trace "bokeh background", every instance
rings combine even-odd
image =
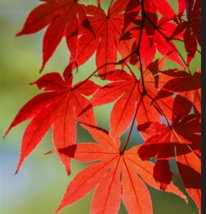
[[[46,155],[43,154],[54,149],[51,137],[51,129],[30,156],[26,159],[17,175],[14,175],[19,159],[22,137],[25,129],[29,121],[24,122],[12,129],[8,135],[3,139],[4,134],[15,116],[23,105],[33,97],[39,93],[39,91],[36,86],[28,85],[44,74],[55,71],[62,74],[68,63],[69,54],[64,38],[47,64],[42,74],[38,74],[42,61],[42,42],[45,29],[35,34],[27,36],[15,37],[16,33],[22,29],[25,19],[33,8],[37,6],[40,2],[36,0],[0,0],[0,69],[1,73],[0,78],[0,162],[0,213],[5,214],[50,214],[54,213],[60,203],[69,183],[79,171],[80,171],[87,165],[82,163],[72,160],[72,174],[68,177],[61,162],[56,154]],[[184,200],[177,196],[172,194],[156,190],[148,186],[151,194],[154,214],[181,214],[185,213],[190,214],[197,214],[198,210],[195,204],[184,189],[182,182],[179,176],[175,160],[170,161],[172,171],[174,174],[173,181],[184,194],[188,197],[189,202],[187,205]],[[78,202],[61,210],[62,214],[72,213],[76,214],[89,214],[91,201],[94,190]],[[98,125],[103,128],[109,130],[109,118],[110,112],[114,103],[94,108]],[[79,68],[79,72],[74,77],[74,83],[84,79],[95,70],[94,55],[89,61]],[[94,140],[85,129],[77,124],[77,143],[82,142],[90,142]],[[137,131],[135,126],[129,143],[129,147],[143,143],[142,139]],[[193,72],[200,67],[200,54],[196,53],[195,59],[192,62],[190,67]],[[184,56],[186,56],[182,42],[176,42],[177,47]],[[178,65],[168,60],[164,70],[172,66],[180,69]],[[102,0],[102,8],[107,10],[110,0]],[[169,0],[176,12],[178,7],[177,0]],[[82,3],[89,4],[96,4],[96,0],[81,0]],[[122,202],[119,214],[126,214],[127,212]],[[94,77],[91,79],[100,84],[106,83]],[[124,143],[128,134],[128,130],[121,138]],[[156,58],[162,56],[157,52]]]

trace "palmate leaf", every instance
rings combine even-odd
[[[122,34],[122,30],[124,26],[124,12],[128,4],[129,0],[124,1],[120,0],[116,0],[112,5],[107,15],[104,10],[93,5],[84,6],[84,10],[88,16],[88,19],[94,32],[94,35],[86,29],[82,29],[83,33],[79,35],[79,38],[77,42],[77,48],[71,51],[70,63],[75,62],[79,66],[86,62],[94,53],[96,50],[96,64],[97,68],[99,68],[104,65],[106,65],[97,71],[99,74],[103,74],[107,73],[112,70],[114,70],[116,66],[108,63],[117,62],[117,53],[119,52],[123,58],[130,54],[134,43],[134,39],[125,40],[120,40]]]
[[[175,15],[175,14],[170,4],[165,0],[145,0],[144,2],[144,6],[146,11],[154,13],[158,12],[163,16],[169,19],[174,17]]]
[[[201,47],[201,0],[195,0],[197,1],[191,0],[181,0],[179,4],[179,10],[178,15],[181,16],[181,15],[184,11],[186,8],[187,21],[183,20],[177,25],[173,35],[179,32],[184,32],[184,38],[183,36],[185,48],[187,52],[187,63],[189,67],[189,65],[191,61],[194,57],[197,50],[197,45],[198,43]]]
[[[164,67],[167,57],[167,56],[157,60],[149,65],[147,67],[144,71],[143,74],[145,86],[147,93],[141,101],[142,87],[142,80],[137,80],[134,76],[129,74],[122,70],[116,70],[105,76],[106,80],[113,81],[100,89],[92,98],[90,101],[91,105],[86,108],[83,112],[92,107],[93,106],[98,106],[112,102],[117,100],[111,112],[110,123],[111,135],[120,137],[127,129],[131,122],[136,110],[136,106],[140,101],[140,105],[136,116],[136,120],[137,124],[140,124],[155,120],[161,122],[159,107],[163,109],[164,113],[171,122],[172,118],[172,108],[174,97],[168,97],[165,99],[157,100],[156,104],[151,104],[153,100],[158,92],[156,88],[160,88],[169,80],[167,75],[153,76],[156,74]],[[146,138],[148,134],[141,133],[144,138]]]
[[[157,161],[154,170],[154,177],[157,181],[161,183],[161,188],[166,189],[172,178],[172,174],[170,171],[168,160],[172,158],[176,157],[177,164],[180,175],[187,191],[192,198],[198,206],[200,213],[201,211],[201,160],[200,162],[201,154],[201,125],[200,121],[201,117],[200,113],[192,114],[183,117],[187,111],[188,114],[191,108],[191,107],[185,110],[178,107],[181,105],[182,101],[181,102],[182,97],[178,95],[175,99],[173,110],[174,115],[173,116],[173,120],[171,126],[167,126],[156,122],[151,122],[143,124],[138,126],[138,130],[153,135],[143,143],[138,151],[140,158],[144,160],[148,160],[153,157],[156,157]],[[191,106],[192,106],[192,103],[186,103]],[[174,153],[176,148],[176,154]]]
[[[158,93],[157,98],[156,96],[155,100],[161,99],[161,98],[170,96],[176,93],[181,96],[186,98],[187,99],[192,102],[197,112],[201,113],[201,68],[200,68],[196,70],[196,72],[192,75],[189,74],[185,71],[177,69],[165,71],[166,72],[163,71],[164,74],[174,78],[171,78],[162,88]],[[182,109],[187,108],[187,104],[182,98],[181,102],[182,101],[181,105],[178,107]]]
[[[64,71],[64,80],[59,73],[52,73],[46,74],[31,84],[36,84],[39,89],[43,89],[45,92],[36,96],[23,106],[17,115],[7,131],[6,134],[10,131],[11,128],[24,121],[32,118],[32,120],[27,127],[23,136],[20,159],[16,172],[17,173],[20,168],[23,161],[33,150],[39,143],[53,124],[53,142],[56,149],[75,144],[76,138],[76,119],[92,125],[96,125],[93,109],[91,109],[83,115],[78,116],[81,111],[90,103],[83,95],[89,96],[95,92],[100,87],[91,81],[88,81],[81,85],[81,82],[72,87],[72,83],[73,75],[71,74],[72,68],[71,70],[72,64]],[[70,174],[70,158],[63,155],[59,155],[65,167],[68,174]]]
[[[157,18],[157,14],[149,12],[148,16],[156,27],[156,29],[146,18],[143,31],[143,39],[144,45],[142,44],[140,51],[142,51],[143,65],[144,67],[145,57],[148,57],[147,52],[151,55],[149,59],[149,63],[151,63],[154,58],[156,50],[157,49],[163,56],[168,55],[168,58],[183,67],[185,66],[181,60],[178,54],[177,49],[175,45],[172,40],[166,41],[168,40],[164,37],[171,38],[176,38],[178,39],[183,37],[183,32],[179,31],[174,35],[173,34],[177,25],[173,23],[170,23],[168,19],[164,17],[162,17],[158,22]],[[139,25],[142,24],[138,22],[136,27],[134,27],[129,30],[133,36],[136,42],[137,44],[139,40],[140,31],[140,29]],[[159,29],[162,33],[162,34],[157,30]]]
[[[99,161],[90,165],[76,175],[69,185],[62,201],[56,212],[57,213],[64,207],[76,202],[82,198],[97,186],[91,205],[91,214],[97,213],[100,214],[106,213],[117,214],[120,206],[121,196],[124,204],[130,214],[134,213],[143,213],[152,214],[152,207],[150,195],[145,183],[146,183],[154,188],[159,189],[158,185],[153,178],[153,170],[154,164],[151,162],[143,161],[139,158],[137,152],[140,146],[136,146],[125,152],[121,153],[120,148],[120,142],[119,138],[114,138],[105,130],[88,125],[87,128],[98,143],[82,143],[78,144],[54,151],[53,152],[64,154],[73,159],[84,162],[88,162]],[[186,197],[179,191],[175,185],[170,183],[166,191],[176,194],[183,198],[187,201]],[[122,181],[120,178],[122,175]]]
[[[175,16],[175,14],[170,4],[165,0],[143,0],[144,10],[149,17],[153,19],[154,22],[157,18],[157,12],[158,12],[164,17],[168,19],[173,19]],[[142,10],[141,5],[141,1],[139,0],[130,0],[130,1],[127,7],[126,12],[127,12],[131,11],[135,9],[139,11]],[[125,21],[127,22],[127,24],[133,21],[135,21],[134,20],[136,16],[128,15],[130,14],[125,14],[125,17],[129,16],[128,17]],[[146,23],[147,26],[150,23]],[[146,19],[145,22],[148,22]]]
[[[78,4],[77,0],[39,0],[44,2],[44,3],[36,7],[28,16],[23,28],[17,35],[18,36],[35,33],[39,31],[48,25],[49,25],[45,33],[43,43],[43,61],[42,65],[41,70],[42,71],[46,63],[53,54],[55,50],[60,42],[63,36],[69,36],[76,31],[79,27],[79,23],[82,24],[86,28],[93,32],[88,20],[85,12],[81,4]],[[73,37],[73,44],[77,43],[77,39],[78,39],[77,35]]]

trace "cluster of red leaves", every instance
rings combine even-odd
[[[83,162],[96,162],[87,167],[72,180],[56,213],[58,213],[62,208],[79,200],[97,186],[91,206],[91,213],[118,213],[121,197],[129,213],[145,213],[152,214],[152,208],[150,194],[144,182],[157,189],[167,191],[178,195],[187,201],[186,197],[179,191],[171,181],[173,176],[168,160],[172,158],[176,158],[178,169],[186,190],[195,202],[201,213],[201,67],[192,75],[189,66],[197,51],[197,44],[201,45],[201,0],[178,0],[179,9],[177,15],[173,10],[170,4],[165,0],[111,0],[107,15],[101,7],[101,1],[97,0],[97,6],[80,4],[81,0],[40,0],[44,3],[36,7],[29,15],[22,30],[16,35],[33,34],[48,26],[44,36],[43,45],[43,58],[41,72],[64,36],[66,38],[67,46],[71,53],[68,65],[63,74],[53,73],[46,74],[33,83],[44,92],[36,96],[23,106],[8,129],[6,134],[16,125],[28,119],[32,119],[25,131],[22,142],[20,159],[17,169],[16,174],[25,158],[29,155],[42,139],[53,124],[53,143],[56,150],[48,153],[57,153],[69,175],[71,173],[70,166],[72,158]],[[85,80],[72,86],[73,75],[72,71],[86,62],[96,51],[96,71]],[[93,107],[102,105],[115,101],[110,118],[110,132],[102,129],[97,125],[94,114]],[[76,121],[89,131],[97,143],[86,143],[76,144]],[[136,120],[137,128],[144,140],[143,144],[125,151],[135,122]],[[111,82],[102,87],[89,80],[98,71],[98,76]],[[184,42],[187,55],[186,62],[172,40]],[[120,149],[120,137],[128,128],[131,123],[131,128],[123,150]],[[167,58],[180,65],[182,69],[173,68],[163,71]],[[130,68],[130,63],[140,70],[141,76],[139,80],[136,75]],[[155,60],[156,49],[164,56]],[[156,156],[156,163],[145,161]],[[121,54],[122,60],[117,61],[117,53]],[[94,95],[89,101],[85,96]],[[117,69],[115,65],[122,65],[122,69]],[[165,118],[166,124],[162,123],[161,117]],[[186,10],[186,20],[182,17]],[[130,72],[123,69],[126,65]]]

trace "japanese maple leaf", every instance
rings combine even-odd
[[[139,51],[141,57],[141,61],[143,69],[144,69],[152,62],[154,58],[156,53],[156,49],[155,45],[147,34],[145,30],[143,30],[142,33],[141,41]],[[135,30],[135,27],[134,29],[130,31],[134,37],[136,42],[137,45],[139,41],[140,30]],[[139,66],[139,62],[134,64],[136,65],[134,66]]]
[[[136,12],[138,12],[141,10],[141,6],[140,1],[132,0],[131,0],[126,9],[125,18],[125,22],[123,30],[123,34],[126,27],[129,27],[129,31],[125,34],[126,36],[129,32],[131,33],[130,38],[134,37],[137,47],[140,43],[139,51],[141,58],[141,62],[144,70],[151,62],[152,62],[155,56],[156,50],[156,48],[151,38],[155,31],[154,27],[151,24],[147,19],[144,20],[144,24],[143,29],[141,29],[142,21],[142,17],[138,15],[136,15]],[[145,12],[150,19],[155,23],[157,22],[157,18],[156,9],[154,6],[153,2],[149,1],[144,1],[144,8]],[[139,66],[139,62],[137,61],[133,64]],[[139,44],[140,34],[141,32],[141,41]],[[135,7],[135,11],[134,12],[133,7]],[[124,35],[123,38],[125,37]]]
[[[183,36],[183,32],[179,32],[174,35],[173,34],[174,31],[177,25],[173,23],[170,23],[167,18],[163,17],[158,21],[156,16],[154,13],[150,13],[150,17],[148,14],[148,16],[155,26],[155,27],[146,19],[142,33],[143,37],[142,37],[144,45],[142,43],[141,45],[140,54],[142,55],[143,61],[143,65],[147,66],[147,63],[145,63],[145,57],[149,59],[149,63],[154,59],[156,48],[163,56],[168,55],[169,59],[175,62],[180,65],[184,68],[184,65],[180,59],[175,44],[170,40],[166,38],[182,38]],[[137,28],[133,27],[130,31],[132,34],[137,44],[139,41],[140,29],[139,25],[142,23],[137,22]],[[147,53],[149,53],[149,56],[147,56]]]
[[[201,1],[199,0],[193,1],[195,0],[184,0],[179,2],[179,12],[180,16],[184,11],[186,7],[186,9],[187,21],[180,19],[181,20],[179,24],[177,26],[173,34],[173,35],[177,33],[178,32],[184,32],[184,38],[183,36],[185,48],[187,52],[187,63],[189,67],[189,65],[191,61],[194,57],[197,50],[197,44],[198,42],[201,47]]]
[[[192,75],[191,75],[185,71],[177,69],[165,71],[164,74],[169,76],[173,78],[166,83],[158,93],[157,97],[154,99],[160,99],[164,97],[170,96],[176,93],[181,96],[184,97],[193,103],[196,109],[200,114],[201,112],[201,68],[200,68],[196,70],[196,72]],[[187,108],[187,104],[182,99],[182,103],[179,107],[183,109]]]
[[[125,10],[124,22],[124,26],[122,30],[122,34],[124,34],[125,29],[127,28],[129,24],[133,22],[139,13],[141,8],[140,7],[140,2],[135,0],[130,0]]]
[[[23,28],[17,35],[18,36],[35,33],[39,31],[48,25],[49,25],[45,33],[43,43],[43,61],[42,65],[41,70],[42,71],[46,63],[52,55],[60,42],[63,36],[68,36],[75,32],[78,28],[79,22],[84,24],[83,26],[92,31],[91,27],[89,23],[82,5],[77,3],[78,0],[39,0],[45,2],[38,6],[31,12],[27,18]],[[77,41],[77,36],[71,38],[74,45]]]
[[[121,196],[125,206],[129,213],[143,213],[152,214],[152,207],[150,195],[145,183],[159,190],[158,186],[153,177],[153,170],[154,164],[151,162],[143,161],[139,158],[137,152],[140,146],[136,146],[125,152],[120,151],[120,142],[119,138],[112,138],[108,132],[99,128],[93,127],[88,127],[94,138],[99,143],[82,143],[66,147],[55,152],[67,155],[70,158],[84,162],[88,162],[99,161],[90,165],[76,175],[69,185],[61,203],[56,212],[57,213],[63,208],[78,201],[96,187],[91,205],[91,214],[97,213],[100,214],[106,213],[117,214],[120,206]],[[179,191],[175,185],[171,183],[166,191],[176,194],[187,200],[185,196]]]
[[[91,105],[87,107],[84,111],[85,111],[93,106],[97,106],[106,104],[117,100],[111,112],[110,123],[111,135],[120,137],[127,129],[130,124],[135,113],[137,110],[136,119],[137,124],[140,124],[155,120],[156,121],[161,122],[160,114],[162,114],[161,109],[170,121],[172,120],[172,108],[174,97],[168,97],[165,99],[157,100],[157,103],[151,105],[152,100],[153,100],[158,92],[156,87],[160,87],[168,81],[166,75],[154,76],[156,74],[164,67],[167,56],[159,59],[147,66],[143,73],[144,83],[147,94],[141,100],[142,94],[142,80],[137,80],[135,76],[129,74],[123,70],[115,70],[111,73],[106,76],[106,80],[113,81],[113,82],[108,84],[95,93],[90,101]],[[141,133],[143,137],[148,136],[144,133]]]
[[[143,3],[144,8],[142,8],[141,7],[141,1],[131,0],[131,1],[135,6],[138,5],[138,10],[142,10],[144,9],[144,11],[147,15],[149,17],[156,23],[157,19],[157,12],[158,12],[164,17],[167,19],[173,19],[175,16],[175,14],[170,4],[165,0],[144,0]],[[151,23],[150,25],[147,19],[145,21],[145,25],[149,27],[150,26],[151,28]],[[151,32],[155,29],[146,29]]]
[[[115,63],[117,60],[117,52],[119,52],[123,58],[129,55],[131,52],[134,41],[133,39],[125,40],[120,40],[122,34],[122,30],[124,26],[124,12],[129,1],[116,0],[112,5],[107,14],[104,11],[104,10],[93,5],[84,6],[84,10],[88,16],[89,21],[94,32],[94,35],[86,29],[83,29],[83,31],[87,31],[87,33],[82,33],[79,38],[77,43],[77,47],[71,54],[70,59],[70,63],[75,62],[79,66],[86,62],[94,53],[96,50],[96,63],[97,69],[104,65],[98,72],[99,74],[103,74],[115,69],[116,65],[108,63]]]
[[[72,87],[72,82],[73,76],[71,73],[71,65],[64,71],[64,80],[59,73],[50,73],[46,74],[31,84],[36,84],[38,88],[44,90],[45,92],[36,96],[23,106],[17,115],[7,131],[6,134],[10,131],[11,128],[24,121],[32,118],[32,120],[27,127],[23,136],[20,159],[16,172],[17,173],[21,166],[24,160],[33,150],[39,143],[53,124],[53,134],[52,132],[54,146],[58,149],[70,145],[75,144],[76,136],[76,123],[75,119],[94,125],[96,125],[94,114],[92,109],[80,116],[77,115],[90,103],[83,95],[87,96],[92,94],[100,87],[91,81],[87,81],[83,84],[80,82]],[[60,158],[66,169],[68,174],[70,174],[70,158],[60,154]]]
[[[163,16],[169,19],[173,18],[175,15],[175,14],[171,6],[168,2],[169,1],[163,0],[144,0],[144,7],[146,12],[149,12],[154,13],[158,12]]]
[[[143,143],[138,151],[139,156],[143,160],[148,160],[153,157],[156,157],[157,161],[154,168],[154,176],[155,180],[161,183],[161,188],[166,189],[172,178],[172,174],[170,171],[170,167],[168,161],[170,159],[176,157],[177,166],[181,177],[187,191],[199,208],[201,213],[201,162],[199,158],[201,155],[201,131],[200,114],[192,114],[182,118],[182,113],[173,118],[172,124],[167,126],[156,122],[151,122],[137,126],[139,131],[143,131],[147,133],[153,135]],[[174,108],[178,107],[174,104]],[[175,110],[179,112],[179,109]],[[175,148],[176,150],[176,156],[175,153]]]

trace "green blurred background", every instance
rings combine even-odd
[[[54,213],[60,203],[69,183],[77,173],[87,165],[73,160],[71,166],[72,170],[72,174],[68,177],[61,162],[57,155],[53,154],[45,156],[42,154],[54,149],[51,138],[51,129],[46,135],[42,141],[32,153],[24,162],[18,174],[14,175],[19,159],[22,137],[29,120],[12,129],[6,138],[2,139],[4,134],[15,116],[20,109],[26,102],[39,93],[39,90],[34,86],[30,86],[29,83],[34,81],[44,74],[55,71],[62,74],[68,63],[69,55],[64,38],[47,64],[43,72],[40,76],[39,71],[42,61],[42,42],[45,29],[33,35],[19,37],[15,37],[16,33],[20,31],[26,18],[32,9],[37,6],[40,2],[36,0],[1,0],[0,5],[0,67],[1,71],[0,82],[1,97],[0,110],[0,207],[0,213],[5,214],[26,214],[41,213],[50,214]],[[196,206],[184,189],[176,167],[175,160],[170,160],[171,166],[174,176],[173,181],[178,187],[189,198],[189,204],[186,204],[184,200],[175,195],[155,190],[148,186],[151,193],[154,214],[181,214],[185,213],[190,214],[197,214],[198,210]],[[61,214],[72,213],[89,214],[92,196],[94,191],[93,191],[78,202],[61,210]],[[114,103],[104,106],[94,108],[98,125],[103,128],[109,130],[109,118],[110,112]],[[75,83],[84,79],[95,70],[94,55],[89,61],[79,68],[79,72],[74,78]],[[92,138],[85,129],[77,124],[77,143],[93,141]],[[129,143],[129,147],[139,144],[143,142],[135,126]],[[190,67],[193,72],[200,67],[200,54],[196,53],[195,59],[192,62]],[[186,56],[183,44],[176,41],[177,48]],[[170,67],[179,68],[178,65],[168,60],[165,69]],[[106,10],[110,2],[109,0],[102,0],[102,8]],[[89,4],[96,4],[96,0],[81,0],[82,3]],[[177,13],[177,0],[169,0],[170,2]],[[121,204],[119,213],[123,214],[127,212],[123,204]],[[94,77],[92,79],[103,86],[104,82]],[[124,143],[128,134],[128,130],[121,138]],[[156,58],[162,56],[157,53]]]

